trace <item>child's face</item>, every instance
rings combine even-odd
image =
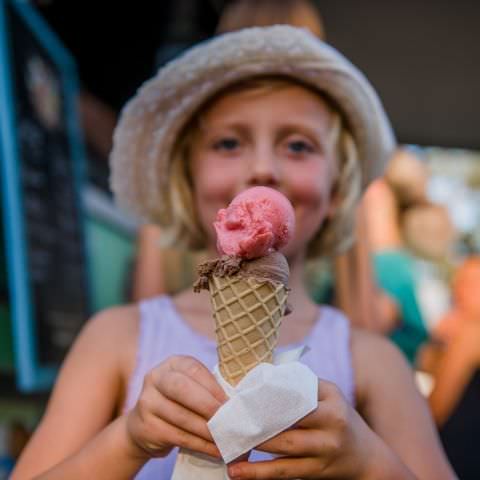
[[[294,237],[283,253],[289,256],[304,252],[308,244],[332,209],[330,202],[332,186],[336,174],[335,151],[330,132],[332,115],[327,105],[320,96],[302,87],[293,85],[265,91],[248,90],[227,94],[219,99],[201,116],[199,133],[196,137],[191,152],[191,168],[194,186],[194,199],[211,247],[215,246],[215,236],[212,224],[219,209],[224,207],[239,193],[250,186],[261,185],[272,187],[286,195],[292,203],[296,217],[296,228]]]

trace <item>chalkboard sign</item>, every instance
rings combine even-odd
[[[38,14],[27,3],[0,0],[0,60],[3,73],[0,77],[0,112],[3,213],[16,364],[18,388],[24,391],[42,390],[50,387],[58,367],[74,338],[89,315],[89,302],[83,217],[80,199],[80,188],[83,177],[82,147],[77,121],[76,98],[76,73],[72,60]]]

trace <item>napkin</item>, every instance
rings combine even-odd
[[[179,452],[173,475],[171,480],[185,480],[194,478],[200,480],[221,480],[228,479],[225,465],[291,426],[317,407],[318,380],[315,374],[305,365],[297,361],[308,350],[305,346],[276,355],[273,364],[261,363],[253,369],[234,387],[225,381],[216,366],[213,372],[229,399],[208,422],[208,427],[216,444],[220,451],[224,462],[183,449]]]

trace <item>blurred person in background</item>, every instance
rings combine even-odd
[[[447,209],[443,206],[431,202],[428,196],[428,185],[430,178],[430,172],[428,166],[421,158],[416,150],[404,147],[395,154],[386,171],[384,179],[375,182],[367,192],[365,200],[368,205],[368,228],[374,252],[375,270],[379,284],[386,290],[397,305],[398,327],[392,334],[392,338],[405,353],[413,365],[419,348],[428,340],[430,332],[449,307],[450,297],[448,281],[455,261],[454,250],[457,234]]]
[[[401,211],[413,205],[423,204],[428,202],[427,191],[427,187],[430,173],[427,165],[421,160],[413,149],[408,147],[401,147],[392,158],[385,172],[385,180],[394,193],[398,206]]]
[[[307,29],[320,39],[325,40],[326,36],[322,18],[318,9],[310,0],[235,0],[227,4],[219,20],[216,33],[220,34],[254,26],[268,26],[278,24],[286,24]]]
[[[434,331],[439,321],[443,318],[450,307],[451,299],[450,282],[455,266],[458,262],[456,248],[459,233],[455,227],[448,209],[442,205],[432,203],[412,206],[405,211],[402,217],[402,230],[406,245],[413,258],[416,281],[416,289],[418,301],[426,329],[430,332]]]
[[[434,418],[439,428],[441,438],[448,456],[457,473],[462,480],[472,480],[480,478],[480,464],[478,460],[479,449],[477,441],[480,435],[480,255],[467,258],[455,271],[452,283],[453,302],[452,309],[437,326],[432,335],[432,341],[423,348],[420,357],[420,365],[433,376],[433,389],[429,397],[429,401]]]
[[[360,203],[357,212],[356,231],[355,242],[348,251],[335,257],[332,270],[332,298],[330,302],[335,305],[347,314],[354,325],[361,327],[383,334],[390,334],[399,324],[397,305],[376,276],[374,270],[373,256],[374,252],[370,241],[368,213],[368,204],[364,197]]]
[[[417,300],[413,259],[406,249],[401,229],[400,210],[398,199],[389,183],[384,179],[378,179],[371,185],[364,196],[364,202],[367,230],[372,253],[375,273],[378,283],[388,294],[388,298],[384,303],[384,315],[390,318],[390,323],[396,325],[390,336],[413,365],[418,349],[427,339],[428,335]]]
[[[446,285],[450,282],[455,266],[458,262],[457,253],[455,248],[460,235],[452,220],[451,214],[446,206],[433,203],[427,203],[413,206],[405,210],[401,218],[403,237],[408,248],[418,261],[419,276],[428,273],[420,271],[428,265],[435,270],[435,276],[443,279]],[[431,319],[428,323],[430,330],[434,328],[436,322]]]
[[[417,256],[431,261],[440,263],[452,261],[452,249],[456,234],[456,232],[448,211],[444,206],[432,204],[425,204],[423,205],[413,206],[406,210],[402,217],[402,224],[405,241],[408,246]]]

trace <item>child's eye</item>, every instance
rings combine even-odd
[[[224,138],[220,140],[216,142],[215,142],[213,146],[215,150],[219,150],[232,151],[239,147],[239,142],[237,139],[233,138]]]
[[[297,140],[293,141],[288,142],[288,148],[291,152],[296,154],[303,153],[310,153],[314,150],[312,145],[307,142],[303,140]]]

